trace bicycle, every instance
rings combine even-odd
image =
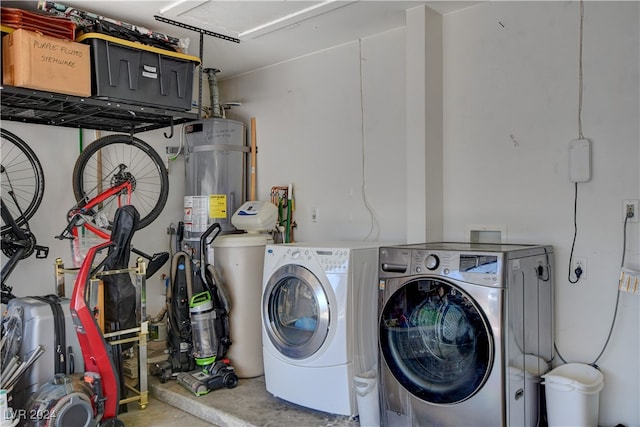
[[[38,245],[35,236],[31,231],[28,222],[33,216],[42,202],[44,191],[44,175],[41,163],[31,148],[21,139],[14,134],[5,129],[0,129],[2,161],[0,163],[0,174],[2,178],[2,194],[0,198],[0,212],[2,219],[1,235],[2,239],[2,252],[7,258],[7,262],[2,267],[0,279],[3,304],[13,297],[12,288],[6,284],[7,279],[21,260],[29,257],[35,253],[37,258],[42,259],[48,256],[49,247]]]
[[[87,146],[80,154],[74,166],[72,177],[73,190],[77,203],[67,213],[68,224],[56,238],[61,239],[72,239],[76,243],[85,230],[104,240],[110,239],[115,213],[118,208],[124,205],[133,204],[140,214],[140,219],[134,230],[141,229],[149,225],[159,216],[167,202],[169,187],[168,174],[163,161],[156,151],[144,141],[131,135],[115,134],[97,139]],[[151,256],[131,247],[133,252],[149,260],[147,278],[165,263],[156,266],[163,259],[165,252]],[[74,248],[74,252],[78,252],[79,248]]]

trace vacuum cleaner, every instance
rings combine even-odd
[[[199,269],[196,274],[204,290],[192,296],[190,300],[190,311],[193,346],[193,356],[198,369],[188,372],[182,372],[177,375],[178,382],[198,396],[223,387],[234,388],[238,383],[238,378],[234,370],[223,357],[230,344],[228,315],[229,311],[229,300],[218,276],[214,266],[207,263],[207,246],[211,244],[221,230],[220,224],[214,223],[203,234],[200,239],[200,260]],[[215,232],[213,236],[207,243],[207,238]]]
[[[221,319],[220,315],[226,315],[221,308],[215,308],[209,291],[204,291],[193,296],[190,303],[191,322],[193,334],[193,354],[195,362],[199,369],[189,372],[182,372],[177,375],[178,382],[196,395],[206,395],[209,391],[224,387],[232,388],[238,384],[238,378],[227,359],[218,359],[222,354],[218,352],[218,345],[220,341],[216,327],[216,319]]]
[[[185,252],[177,252],[172,263],[172,289],[168,294],[167,303],[169,319],[167,341],[169,349],[169,361],[155,365],[152,370],[153,374],[160,376],[161,383],[173,377],[188,390],[199,396],[219,388],[234,388],[238,383],[238,378],[229,362],[224,356],[231,343],[229,336],[229,300],[215,267],[207,263],[207,248],[220,232],[221,228],[220,223],[213,223],[200,237],[200,263],[192,266],[191,257]]]

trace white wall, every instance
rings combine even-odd
[[[406,205],[405,184],[405,141],[404,30],[395,30],[370,38],[350,43],[220,82],[221,101],[241,101],[243,106],[231,109],[227,116],[248,123],[251,117],[256,117],[258,199],[269,200],[271,187],[292,184],[295,198],[294,218],[298,226],[294,233],[296,241],[367,240],[404,241],[405,219],[402,207]],[[311,210],[315,206],[318,211],[318,222],[311,222]]]
[[[577,138],[579,2],[492,2],[444,16],[444,186],[445,238],[456,240],[465,239],[468,224],[506,224],[508,241],[553,244],[555,253],[557,347],[565,360],[590,363],[598,356],[607,337],[613,317],[623,245],[622,199],[638,199],[639,123],[639,2],[590,2],[584,2],[584,95],[582,121],[584,136],[593,142],[593,180],[578,185],[578,231],[574,255],[587,258],[587,279],[571,285],[566,278],[573,235],[573,207],[574,187],[568,177],[568,141]],[[608,348],[598,363],[605,376],[605,388],[601,394],[600,425],[639,425],[638,398],[639,358],[638,295],[620,294],[617,323]],[[628,226],[626,265],[638,269],[638,222]]]
[[[613,315],[622,249],[622,200],[640,198],[639,153],[639,2],[590,2],[585,2],[583,134],[593,142],[593,180],[579,185],[578,226],[575,255],[588,258],[587,279],[573,286],[567,282],[567,266],[573,233],[573,187],[568,178],[567,142],[577,137],[578,2],[495,2],[483,4],[443,17],[443,236],[445,240],[467,240],[466,229],[469,224],[506,225],[508,242],[553,244],[555,251],[557,345],[566,360],[591,363],[605,342]],[[258,143],[258,198],[267,200],[271,186],[293,183],[296,200],[297,241],[371,238],[404,242],[411,195],[405,192],[407,155],[406,64],[413,52],[407,51],[406,30],[397,29],[223,81],[221,87],[222,101],[241,101],[243,106],[230,111],[230,117],[246,122],[256,116]],[[77,131],[3,122],[4,126],[29,142],[44,163],[47,186],[44,205],[32,222],[39,243],[53,246],[49,260],[27,259],[11,279],[17,295],[48,293],[53,289],[53,259],[69,254],[67,246],[54,239],[72,202],[70,184],[73,159],[77,152]],[[607,350],[598,363],[605,375],[605,389],[601,392],[600,425],[639,426],[639,297],[621,293],[616,326]],[[167,249],[166,225],[182,219],[183,171],[180,161],[172,163],[170,201],[160,219],[136,236],[134,243],[150,253]],[[628,227],[626,266],[640,268],[637,222]],[[165,145],[178,145],[177,137],[167,142],[159,131],[138,135],[163,153]],[[161,283],[155,278],[149,282],[149,311],[153,313],[161,302]],[[319,222],[310,222],[311,207],[318,207]]]

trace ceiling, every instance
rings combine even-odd
[[[200,40],[203,46],[202,55],[204,66],[220,69],[219,79],[243,73],[405,25],[405,10],[425,4],[440,13],[445,14],[474,5],[478,1],[430,1],[374,0],[346,1],[236,0],[138,0],[130,1],[84,0],[63,0],[58,3],[128,23],[179,38],[189,44],[187,54],[200,56]],[[192,27],[238,39],[239,43],[212,36],[157,20],[156,15]],[[38,1],[34,0],[10,1],[2,0],[2,6],[36,10]]]

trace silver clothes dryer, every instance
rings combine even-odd
[[[553,355],[553,319],[552,246],[457,243],[440,242],[379,248],[379,330],[381,409],[382,424],[386,426],[511,426],[535,426],[541,414],[539,376],[546,371]]]

